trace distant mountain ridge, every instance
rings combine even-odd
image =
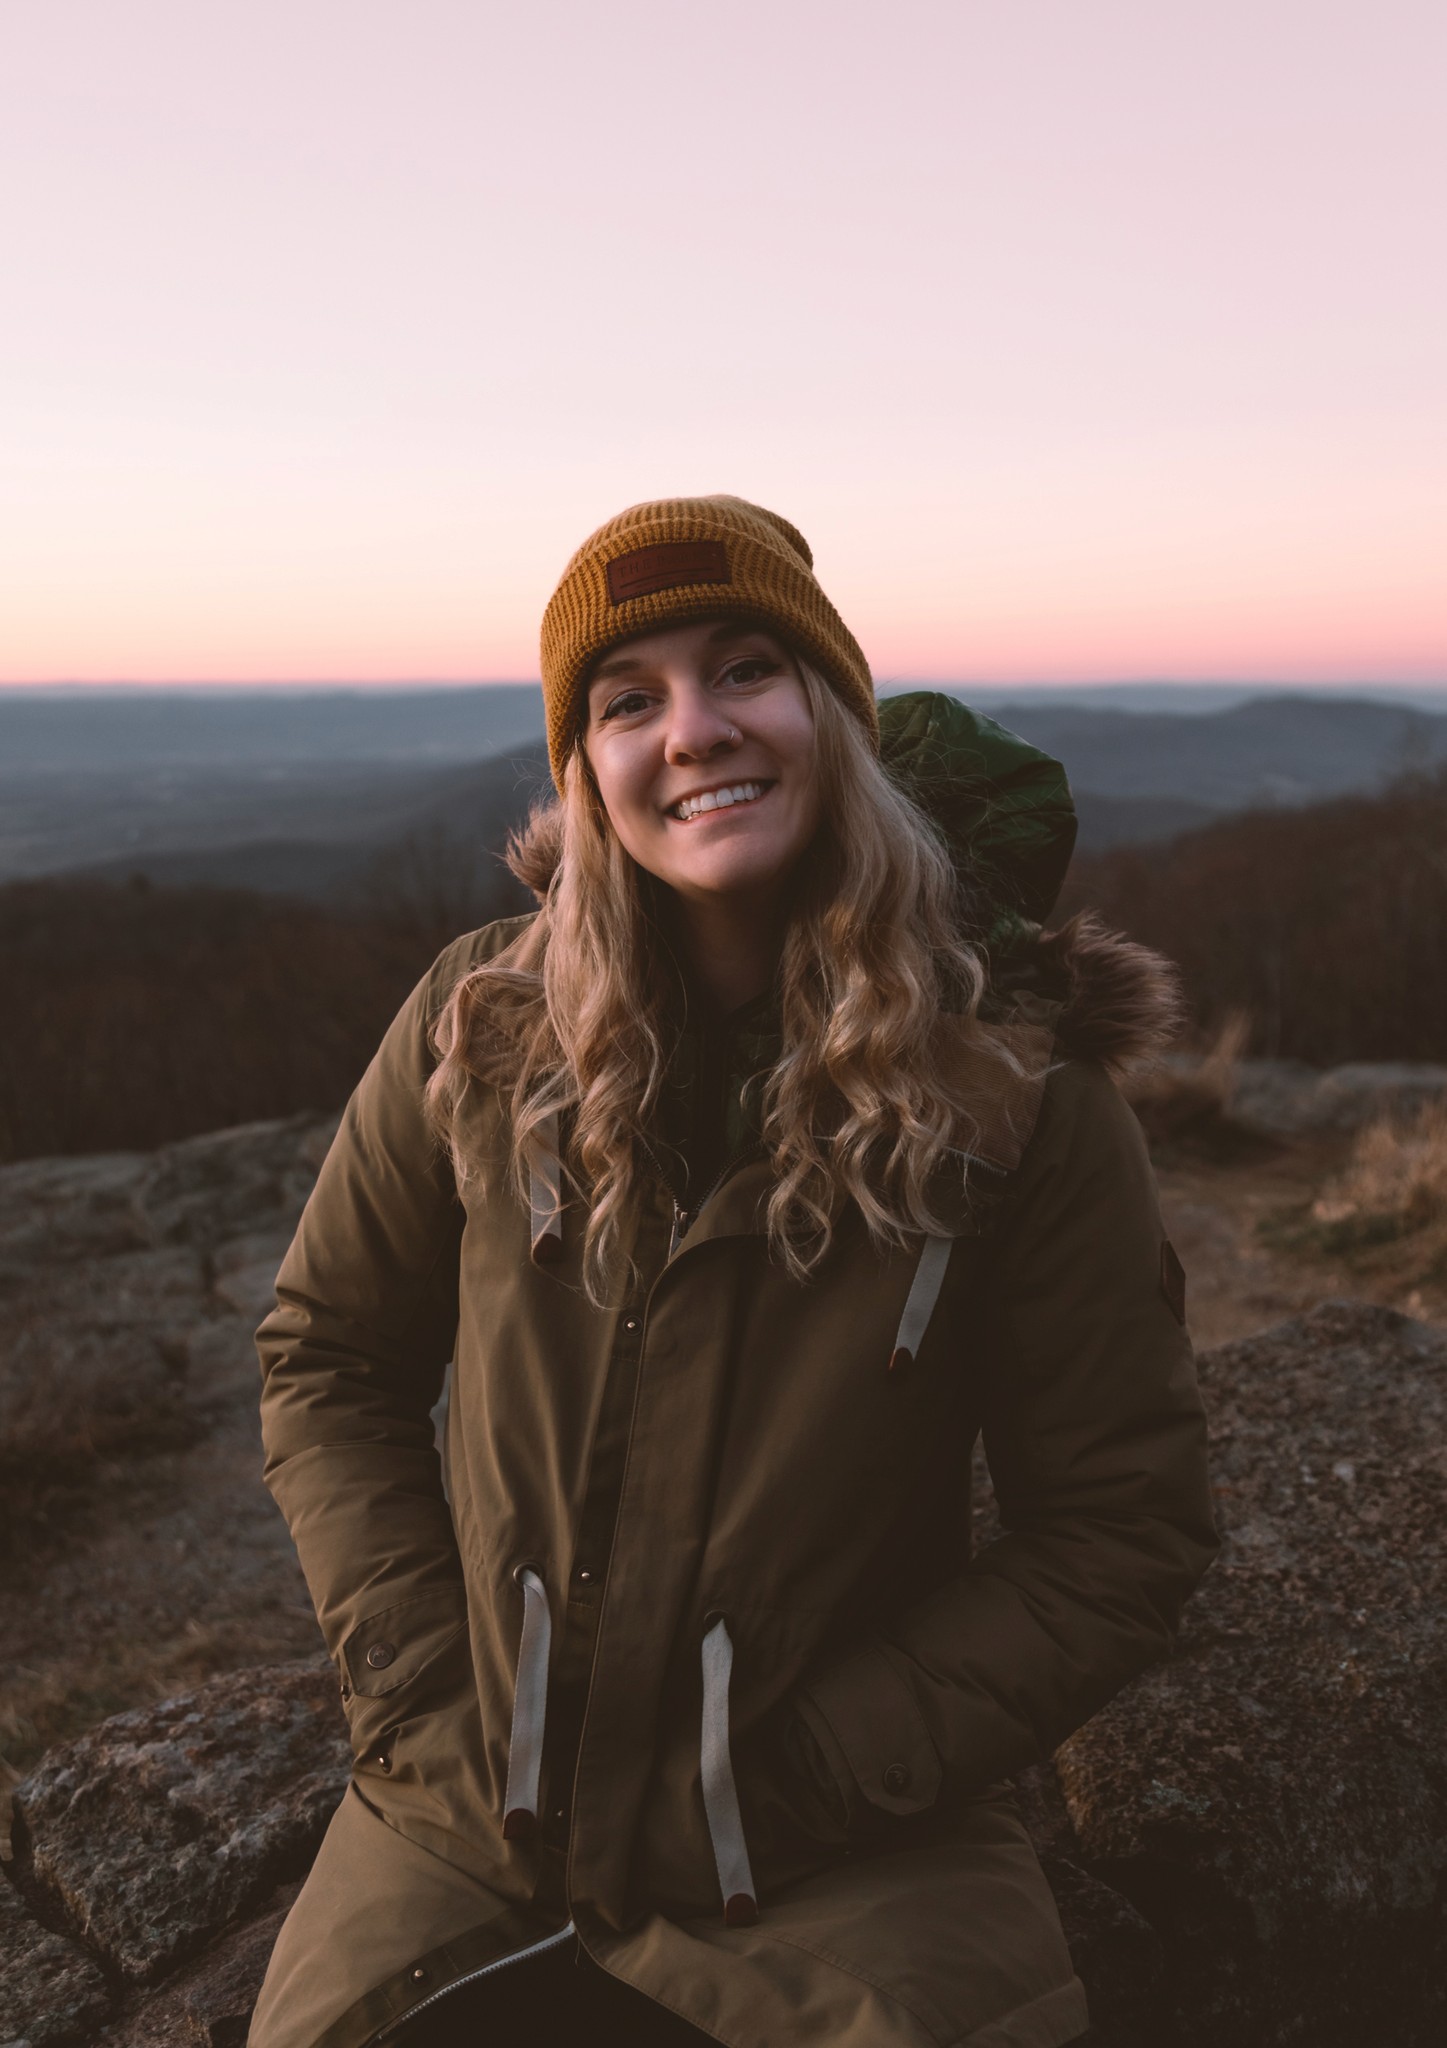
[[[1223,710],[1193,715],[1036,705],[1019,699],[990,708],[990,716],[1063,761],[1075,789],[1116,798],[1166,797],[1223,811],[1280,803],[1296,804],[1375,787],[1412,768],[1447,758],[1447,714],[1380,703],[1284,695],[1254,698]]]
[[[24,770],[54,772],[177,767],[296,767],[301,764],[372,761],[445,763],[478,760],[541,736],[544,726],[541,691],[535,683],[454,688],[194,691],[184,689],[0,690],[0,777]]]
[[[238,693],[214,699],[143,692],[94,703],[75,696],[24,698],[0,693],[0,879],[77,871],[120,877],[141,873],[158,883],[214,883],[329,900],[369,876],[388,850],[428,843],[437,862],[448,845],[469,857],[496,851],[547,779],[538,689],[523,685],[451,690]],[[1279,693],[1192,711],[1135,710],[1018,695],[984,703],[976,692],[969,701],[1066,763],[1080,814],[1082,850],[1167,839],[1231,813],[1374,791],[1405,771],[1447,760],[1447,713],[1373,700]]]
[[[185,689],[40,686],[0,689],[0,777],[27,770],[54,772],[203,766],[296,768],[304,763],[379,761],[441,764],[481,759],[540,737],[545,725],[539,685],[523,683],[409,688]],[[1201,726],[1267,706],[1313,707],[1330,717],[1362,710],[1387,723],[1405,716],[1447,720],[1447,691],[1389,694],[1252,690],[1244,686],[1145,684],[1016,690],[907,684],[882,686],[881,695],[941,686],[1018,730],[1041,724],[1068,734],[1087,733],[1095,719],[1129,718],[1139,738],[1153,719],[1177,748],[1183,736],[1182,719]]]

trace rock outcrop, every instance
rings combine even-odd
[[[1275,1139],[1311,1138],[1353,1132],[1382,1118],[1408,1123],[1422,1108],[1447,1096],[1447,1065],[1418,1062],[1359,1062],[1322,1070],[1295,1060],[1248,1059],[1237,1062],[1231,1072],[1224,1112],[1235,1127],[1259,1137]],[[1179,1054],[1165,1063],[1183,1086],[1187,1086],[1210,1062]]]
[[[88,1495],[101,1460],[119,1455],[128,1460],[199,1441],[237,1400],[255,1405],[254,1327],[272,1300],[272,1283],[338,1119],[280,1119],[208,1134],[145,1152],[39,1159],[0,1168],[0,1291],[10,1335],[0,1361],[0,1477],[7,1481],[9,1532],[52,1515],[55,1494]]]
[[[1305,1317],[1204,1355],[1199,1370],[1210,1414],[1223,1552],[1190,1606],[1174,1657],[1129,1687],[1060,1750],[1055,1763],[1083,1867],[1137,1905],[1163,1942],[1173,2041],[1183,2048],[1271,2048],[1303,2040],[1321,2048],[1369,2039],[1407,2048],[1447,2038],[1447,1401],[1447,1335],[1387,1309],[1332,1302]]]
[[[1193,1602],[1173,1657],[1132,1685],[1020,1785],[1023,1807],[1054,1889],[1103,2048],[1346,2048],[1365,2039],[1415,2048],[1443,2039],[1447,2009],[1447,1335],[1364,1303],[1336,1303],[1202,1357],[1224,1551]],[[17,1834],[0,1991],[0,2042],[28,2040],[34,2048],[237,2048],[275,1929],[346,1777],[346,1741],[331,1668],[321,1659],[219,1679],[182,1699],[118,1718],[50,1754],[16,1792]]]
[[[304,1874],[323,1829],[345,1790],[350,1765],[334,1670],[324,1661],[219,1677],[185,1697],[119,1716],[47,1757],[15,1793],[12,1837],[18,1881],[58,1920],[73,1928],[115,1977],[138,1984],[160,1977],[269,1897],[279,1883]]]
[[[0,1430],[11,1440],[19,1413],[33,1404],[34,1378],[53,1375],[59,1361],[70,1398],[82,1387],[110,1411],[151,1406],[159,1387],[185,1369],[185,1352],[195,1328],[227,1313],[243,1315],[252,1326],[272,1300],[272,1282],[338,1120],[305,1116],[236,1127],[139,1153],[49,1158],[0,1167],[0,1288],[37,1330],[36,1347],[8,1354],[0,1395]]]
[[[113,2004],[109,1986],[91,1955],[77,1940],[51,1930],[29,1910],[19,1894],[0,1879],[0,2038],[11,2048],[12,2038],[25,2040],[33,2048],[69,2048],[69,2044],[88,2041],[105,2022]]]

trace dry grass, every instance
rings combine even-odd
[[[1404,1124],[1389,1119],[1374,1123],[1359,1134],[1345,1169],[1326,1184],[1310,1210],[1321,1244],[1329,1250],[1352,1251],[1414,1238],[1426,1261],[1424,1275],[1447,1269],[1447,1100],[1425,1104],[1412,1121]]]
[[[284,1661],[319,1649],[314,1624],[291,1608],[275,1613],[249,1611],[180,1618],[169,1632],[116,1629],[107,1640],[78,1644],[71,1653],[39,1658],[34,1664],[14,1660],[0,1685],[0,1794],[26,1774],[49,1748],[83,1734],[109,1717],[173,1697],[223,1673],[271,1661]],[[225,1609],[230,1588],[218,1586],[217,1605]]]

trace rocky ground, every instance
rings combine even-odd
[[[1447,1894],[1447,1623],[1443,1623],[1447,1295],[1400,1246],[1351,1265],[1288,1249],[1275,1222],[1303,1211],[1350,1141],[1338,1091],[1321,1115],[1300,1108],[1320,1077],[1264,1081],[1264,1111],[1176,1133],[1159,1150],[1167,1222],[1190,1276],[1191,1317],[1212,1417],[1225,1552],[1195,1601],[1175,1659],[1128,1689],[1023,1788],[1105,2048],[1276,2048],[1375,2039],[1403,2048],[1438,2039],[1447,2013],[1441,1906]],[[11,1504],[0,1625],[7,1652],[0,1730],[19,1817],[0,1907],[0,2039],[51,2048],[240,2043],[261,1957],[346,1774],[333,1682],[286,1535],[260,1482],[252,1333],[333,1122],[295,1119],[192,1140],[154,1154],[32,1162],[0,1171],[0,1283],[9,1335],[0,1388],[0,1432]]]
[[[0,1753],[12,1774],[50,1745],[122,1709],[162,1697],[218,1672],[313,1652],[320,1641],[288,1536],[261,1482],[254,1328],[271,1300],[274,1275],[336,1122],[304,1118],[244,1127],[144,1153],[41,1160],[0,1169],[0,1293],[8,1335],[0,1377],[0,1451],[6,1470],[8,1568],[0,1577],[0,1639],[7,1647],[0,1705]]]

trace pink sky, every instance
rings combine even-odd
[[[5,314],[0,321],[0,680],[467,680],[534,675],[538,616],[567,552],[602,517],[646,495],[730,489],[781,509],[811,537],[821,577],[884,679],[1015,681],[1150,677],[1447,683],[1447,274],[1440,223],[1447,178],[1447,11],[1438,0],[1230,0],[1184,9],[1149,0],[738,0],[724,12],[661,0],[535,0],[525,9],[469,0],[264,0],[199,7],[191,0],[45,0],[9,27],[0,99]]]

